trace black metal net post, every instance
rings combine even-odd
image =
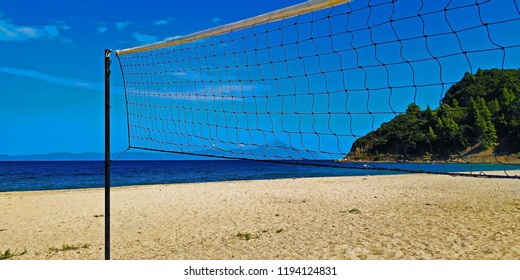
[[[107,49],[105,51],[105,156],[104,165],[105,181],[104,185],[105,189],[105,260],[110,260],[110,162],[111,164],[110,155],[110,76],[111,72],[110,69],[111,61],[110,57],[111,51]]]

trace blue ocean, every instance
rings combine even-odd
[[[357,176],[393,174],[398,174],[398,172],[363,169],[334,168],[328,167],[311,166],[254,161],[236,160],[182,160],[172,161],[163,160],[159,161],[114,161],[111,166],[111,185],[115,186],[199,182],[288,178],[342,176]],[[0,192],[90,188],[100,188],[104,186],[104,161],[0,161]],[[401,164],[391,164],[391,168],[411,168],[447,172],[461,171],[480,172],[480,170],[492,170],[517,169],[518,166],[510,166],[495,164],[480,164],[476,165],[458,164]],[[360,164],[353,166],[359,168],[367,165]],[[385,164],[380,164],[383,168]]]

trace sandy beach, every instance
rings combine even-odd
[[[117,259],[520,259],[520,181],[511,179],[484,179],[429,175],[394,175],[386,176],[264,180],[112,188],[112,258]],[[10,259],[102,259],[104,242],[103,189],[0,193],[0,255],[8,249],[16,255]]]

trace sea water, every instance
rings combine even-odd
[[[349,165],[357,169],[324,167],[241,160],[186,160],[164,161],[113,161],[111,167],[111,186],[118,186],[204,182],[241,180],[251,180],[289,178],[347,176],[370,176],[390,174],[400,174],[394,171],[370,170],[371,167],[389,167],[395,169],[413,169],[437,172],[474,172],[478,173],[482,170],[491,170],[518,169],[518,166],[508,166],[497,164],[479,164],[475,165],[461,164],[418,164],[388,163],[355,163]],[[94,188],[100,188],[104,186],[104,161],[0,161],[0,192],[63,189]],[[317,163],[327,165],[327,161]]]

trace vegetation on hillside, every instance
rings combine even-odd
[[[350,152],[345,159],[349,160],[374,161],[402,161],[457,160],[463,157],[482,162],[492,162],[495,156],[507,161],[519,161],[520,149],[520,70],[479,70],[474,74],[466,73],[463,78],[448,90],[439,107],[434,110],[428,107],[424,110],[414,104],[410,104],[405,113],[399,115],[376,130],[355,141]]]

